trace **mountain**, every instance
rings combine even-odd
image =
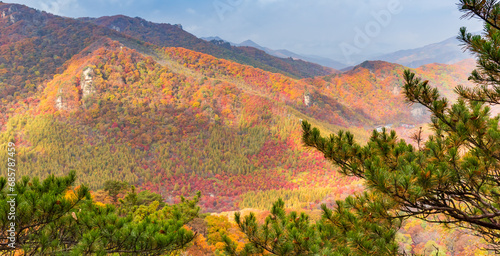
[[[219,37],[215,36],[216,37],[205,37],[201,39],[219,44],[221,43],[225,43],[229,44],[233,46],[246,47],[252,47],[263,51],[273,56],[281,58],[291,58],[295,60],[302,60],[338,70],[340,70],[346,67],[346,65],[337,61],[328,58],[312,55],[303,55],[297,54],[288,50],[283,49],[279,50],[274,50],[267,47],[264,47],[250,40],[243,41],[243,42],[238,44],[227,41]]]
[[[452,37],[441,42],[428,45],[419,48],[407,50],[402,50],[392,53],[387,54],[374,58],[375,59],[400,64],[408,67],[415,68],[424,65],[434,63],[451,64],[470,58],[474,57],[468,53],[464,52],[460,46],[461,43],[454,37]]]
[[[185,31],[179,25],[161,24],[150,22],[138,17],[134,18],[121,15],[116,16],[93,18],[80,18],[80,20],[109,28],[138,39],[142,41],[164,47],[180,47],[208,54],[220,58],[231,60],[241,64],[249,65],[255,67],[268,71],[280,73],[297,78],[311,77],[330,74],[335,72],[335,70],[312,63],[300,60],[284,59],[269,55],[263,51],[246,47],[238,47],[232,46],[228,43],[217,41],[208,42],[197,37]]]
[[[222,41],[232,44],[230,45],[234,45],[234,44],[224,40],[221,38],[217,36],[213,37],[201,37],[200,39],[207,41],[213,41],[213,40],[218,41]]]
[[[384,62],[366,62],[347,72],[300,79],[207,54],[200,50],[242,54],[252,61],[286,67],[282,59],[270,56],[253,47],[231,47],[227,50],[183,32],[180,26],[150,23],[142,19],[120,16],[85,19],[64,18],[15,4],[0,4],[0,101],[0,149],[12,138],[16,143],[19,161],[18,167],[24,175],[45,177],[50,174],[62,175],[76,169],[79,183],[86,183],[94,190],[100,189],[107,179],[126,181],[136,186],[138,190],[149,190],[159,193],[171,203],[201,190],[203,196],[200,203],[205,211],[223,211],[236,209],[254,195],[265,197],[267,192],[280,190],[286,194],[293,194],[297,204],[316,209],[327,193],[333,200],[362,188],[354,179],[343,177],[319,154],[302,147],[300,120],[307,120],[326,134],[348,128],[360,141],[366,141],[372,128],[379,124],[402,123],[417,124],[426,120],[422,111],[408,107],[399,93],[403,66]],[[417,73],[443,89],[464,82],[467,65],[439,65],[435,64],[416,69]],[[300,74],[316,67],[293,60],[301,65],[288,67]],[[7,150],[0,150],[0,162],[7,161]]]
[[[203,194],[201,204],[206,211],[220,211],[237,208],[240,197],[249,192],[262,190],[307,188],[311,191],[336,183],[330,190],[342,190],[343,186],[350,186],[350,179],[341,178],[330,165],[317,154],[305,150],[300,143],[300,119],[306,119],[319,126],[326,132],[334,132],[342,126],[359,126],[370,120],[334,99],[316,92],[312,85],[285,75],[267,71],[180,47],[165,47],[149,43],[158,40],[168,43],[168,29],[187,37],[178,45],[187,45],[189,40],[198,41],[182,31],[180,27],[163,24],[164,30],[153,32],[157,25],[146,22],[138,18],[106,17],[94,22],[60,17],[16,4],[0,4],[0,32],[2,41],[0,47],[2,104],[0,110],[0,146],[14,137],[23,175],[45,177],[50,174],[62,175],[76,169],[79,183],[86,183],[94,190],[101,188],[107,179],[127,181],[141,190],[146,189],[160,193],[172,203],[182,195],[188,196],[200,190]],[[152,26],[135,39],[133,30],[125,34],[130,28],[122,25],[142,21],[145,27]],[[242,47],[249,56],[262,57],[262,51],[249,47]],[[324,109],[317,109],[314,102],[329,105]],[[307,101],[309,91],[316,98],[311,102]],[[358,135],[366,139],[366,132],[360,129]],[[2,150],[0,159],[5,160],[7,156]],[[211,44],[202,44],[208,47],[216,47]]]
[[[343,73],[320,77],[303,79],[306,83],[314,85],[318,93],[328,96],[358,113],[362,114],[369,120],[374,120],[374,125],[393,124],[412,124],[428,122],[428,116],[422,107],[417,105],[409,106],[401,93],[401,87],[403,80],[403,71],[408,68],[401,65],[380,61],[366,61]],[[468,76],[475,66],[475,61],[468,59],[452,65],[442,64],[428,64],[412,70],[416,75],[429,82],[432,86],[437,87],[442,95],[454,100],[456,96],[453,91],[455,86],[461,84],[467,86],[473,86],[468,80]]]
[[[280,58],[272,57],[253,47],[236,47],[202,42],[182,30],[181,26],[150,23],[141,19],[122,16],[91,19],[72,19],[41,12],[21,5],[0,3],[0,149],[6,149],[8,141],[15,141],[17,175],[43,178],[49,175],[63,175],[75,169],[79,184],[85,183],[94,191],[101,189],[106,180],[127,181],[139,191],[149,190],[160,194],[168,203],[179,202],[181,196],[191,196],[200,190],[202,195],[199,205],[207,212],[224,212],[246,208],[266,208],[279,197],[284,198],[287,207],[317,213],[322,203],[332,206],[336,200],[363,191],[363,184],[357,179],[342,176],[321,154],[304,148],[301,141],[301,120],[307,120],[326,134],[348,129],[361,142],[368,140],[372,129],[380,125],[389,125],[408,134],[414,131],[404,128],[427,121],[427,117],[420,107],[406,105],[400,91],[403,66],[381,61],[368,61],[354,67],[349,71],[299,79],[285,72],[273,72],[202,52],[209,51],[236,54],[262,66],[267,60],[274,66],[296,70],[309,67],[309,71],[299,70],[298,75],[315,69],[310,64],[286,66]],[[452,65],[430,64],[412,70],[449,96],[455,84],[467,83],[467,75],[474,66],[472,61],[466,60]],[[229,220],[210,214],[206,219],[207,233],[200,232],[194,247],[204,245],[206,250],[192,255],[212,255],[208,247],[209,235],[216,235],[215,229],[233,227]],[[422,224],[407,222],[407,240],[422,247],[427,243],[422,238]],[[8,150],[0,150],[0,162],[8,162]],[[441,232],[430,230],[435,237],[441,237]],[[3,167],[0,175],[8,175]],[[234,238],[236,231],[228,231]]]
[[[252,47],[262,50],[268,50],[272,51],[272,50],[266,47],[263,47],[259,45],[251,40],[247,40],[240,43],[236,45],[239,46],[243,46]]]
[[[43,90],[45,85],[53,76],[62,72],[66,66],[66,62],[94,42],[105,35],[131,42],[135,40],[116,31],[68,18],[61,17],[29,8],[23,5],[0,3],[0,101],[0,110],[4,114],[0,116],[0,124],[4,124],[10,113],[9,111],[20,97],[34,99],[35,94]]]
[[[262,50],[271,55],[276,56],[282,58],[287,58],[298,59],[318,64],[323,66],[332,68],[338,70],[342,69],[346,67],[346,65],[337,61],[328,58],[312,55],[302,55],[286,50],[275,50],[265,47],[261,46],[251,40],[247,40],[237,45],[238,46],[247,46],[256,48]]]

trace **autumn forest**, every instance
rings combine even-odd
[[[367,144],[374,129],[384,127],[397,131],[398,135],[409,143],[418,143],[411,139],[420,129],[429,134],[430,112],[417,104],[408,104],[402,92],[404,66],[381,61],[366,61],[347,71],[339,71],[301,60],[275,57],[252,47],[219,46],[195,37],[176,25],[152,23],[143,19],[123,16],[75,19],[58,16],[21,5],[0,3],[0,163],[8,162],[10,141],[16,144],[18,176],[38,177],[42,180],[52,176],[62,177],[74,172],[75,179],[70,191],[83,185],[87,187],[94,203],[126,212],[134,212],[137,224],[154,212],[159,216],[176,216],[172,212],[193,206],[186,199],[192,200],[200,210],[179,227],[198,234],[182,246],[183,255],[225,255],[225,236],[236,242],[236,250],[241,252],[248,239],[234,220],[234,211],[245,215],[254,212],[258,222],[264,223],[278,197],[282,199],[287,213],[293,211],[309,214],[312,222],[321,220],[321,206],[334,207],[337,201],[365,191],[365,184],[357,177],[345,176],[320,152],[304,146],[302,140],[302,121],[306,120],[326,135],[348,128],[360,144]],[[486,242],[465,229],[453,229],[411,218],[402,223],[395,242],[408,253],[423,255],[489,255],[487,251],[481,250]],[[469,74],[475,67],[475,61],[471,59],[452,64],[428,64],[410,71],[437,87],[443,95],[455,101],[454,87],[460,84],[470,87]],[[161,206],[179,205],[157,214]],[[9,172],[2,167],[0,175],[6,177]],[[166,255],[182,255],[162,251]]]

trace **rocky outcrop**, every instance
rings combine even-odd
[[[55,105],[54,105],[57,110],[74,110],[80,100],[85,104],[88,99],[98,91],[94,85],[94,78],[95,74],[93,68],[89,67],[85,67],[83,71],[81,77],[80,84],[81,92],[81,96],[78,96],[77,91],[74,84],[71,85],[67,84],[63,84],[58,90],[55,100]]]
[[[399,95],[400,95],[401,91],[401,87],[397,86],[394,86],[392,90],[392,94],[396,96]]]
[[[93,69],[90,67],[88,67],[83,70],[82,75],[80,82],[80,87],[82,91],[82,98],[84,99],[96,93],[96,89],[93,83],[94,83],[93,79],[95,74]]]
[[[7,21],[7,25],[10,25],[22,20],[27,24],[24,25],[28,26],[38,26],[45,25],[47,21],[47,14],[43,12],[37,10],[33,10],[21,5],[11,4],[7,4],[2,7],[0,13],[1,13],[0,17]]]
[[[121,32],[121,28],[117,26],[113,25],[111,25],[110,28],[118,32]]]
[[[58,95],[55,102],[55,106],[57,110],[66,110],[68,109],[68,105],[65,97],[64,96],[62,89],[59,89],[58,91]]]
[[[8,9],[4,9],[1,14],[1,16],[3,19],[7,19],[10,24],[12,24],[16,22],[18,20],[16,16],[15,12],[17,12],[17,8],[15,5],[11,5]]]
[[[304,96],[304,103],[307,107],[311,106],[312,102],[312,98],[310,93],[306,93]]]
[[[419,118],[423,117],[426,113],[426,109],[424,107],[420,106],[418,107],[414,107],[411,111],[412,116],[416,118]]]

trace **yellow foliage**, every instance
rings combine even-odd
[[[196,102],[193,102],[191,103],[192,107],[196,108],[200,106],[200,102],[194,101]]]
[[[107,206],[103,203],[99,202],[95,202],[94,204],[100,207],[104,207]]]
[[[77,200],[77,196],[74,191],[75,190],[68,190],[65,194],[64,198],[67,200],[72,202]]]

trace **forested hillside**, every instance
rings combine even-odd
[[[200,220],[205,230],[190,249],[193,254],[223,250],[222,234],[227,234],[239,242],[240,250],[245,240],[226,212],[247,208],[262,211],[259,222],[279,197],[283,199],[285,208],[311,213],[314,220],[319,220],[320,205],[335,206],[335,201],[364,190],[363,183],[356,178],[342,176],[321,153],[303,147],[301,121],[306,120],[326,134],[348,128],[362,145],[367,142],[373,129],[385,126],[398,131],[402,138],[409,139],[430,116],[421,106],[407,104],[402,93],[404,66],[380,61],[367,61],[343,73],[302,61],[272,57],[257,49],[246,47],[218,46],[195,37],[175,25],[151,23],[140,18],[120,16],[74,19],[61,17],[20,5],[0,3],[0,162],[6,162],[8,157],[8,141],[16,141],[18,175],[45,178],[50,175],[63,176],[75,170],[77,179],[74,185],[86,184],[101,203],[118,203],[102,190],[108,180],[122,181],[135,186],[138,192],[161,199],[168,203],[179,203],[181,196],[195,196],[200,190],[199,204],[203,213],[222,213]],[[475,253],[482,241],[471,241],[469,234],[460,230],[449,230],[412,220],[405,223],[398,239],[400,245],[425,254],[430,247],[459,253]],[[471,59],[453,65],[431,64],[411,70],[454,100],[453,88],[459,83],[469,87],[468,76],[475,64]],[[468,242],[468,247],[453,241],[450,236]],[[6,176],[8,172],[2,168],[0,175]]]
[[[59,17],[23,6],[5,4],[0,6],[4,15],[0,21],[2,25],[2,88],[3,92],[2,139],[14,137],[19,141],[22,170],[44,178],[48,174],[62,175],[75,168],[80,181],[98,190],[107,179],[124,180],[159,193],[173,201],[180,195],[191,195],[197,191],[202,191],[202,205],[207,210],[237,209],[239,196],[254,191],[305,189],[302,193],[320,188],[318,196],[307,196],[293,204],[304,207],[311,201],[320,202],[326,191],[340,195],[350,193],[358,188],[349,179],[339,178],[334,169],[317,154],[304,150],[301,145],[299,123],[301,119],[311,120],[327,132],[332,132],[342,127],[355,127],[363,141],[371,129],[382,121],[418,123],[426,117],[413,116],[399,93],[399,76],[402,66],[381,62],[366,62],[346,73],[300,80],[183,48],[155,46],[130,37],[141,34],[139,39],[157,43],[201,47],[194,38],[176,26],[156,24],[120,16],[103,18],[91,21],[107,26],[123,26],[119,29],[93,25],[88,22]],[[423,73],[428,72],[431,80],[444,75],[451,76],[464,71],[454,66],[430,66],[421,69]],[[142,23],[148,28],[143,30],[133,29]],[[460,79],[442,85],[452,87]],[[245,198],[243,205],[256,206]],[[186,40],[174,41],[181,34]],[[42,55],[41,62],[34,61]]]
[[[379,61],[367,61],[344,73],[330,75],[325,77],[310,78],[302,80],[309,84],[312,84],[317,91],[334,99],[344,105],[349,107],[355,111],[380,124],[395,124],[422,122],[426,122],[428,117],[421,106],[417,105],[410,106],[406,104],[403,96],[401,87],[402,75],[406,67],[396,64]],[[475,66],[473,59],[469,59],[453,65],[437,64],[429,64],[413,70],[417,74],[439,88],[440,92],[451,99],[456,99],[457,95],[453,93],[453,89],[460,84],[468,87],[472,85],[468,80],[469,73]]]
[[[334,184],[337,176],[319,157],[304,151],[300,146],[298,132],[300,109],[304,109],[303,92],[307,84],[282,76],[179,48],[166,48],[159,52],[157,61],[110,39],[100,39],[72,58],[63,73],[54,77],[29,108],[22,102],[15,105],[20,113],[9,119],[3,134],[3,140],[13,135],[20,146],[21,169],[42,177],[48,174],[62,175],[72,169],[77,170],[80,181],[97,190],[108,179],[124,180],[174,199],[179,195],[190,195],[200,190],[203,194],[202,203],[206,210],[234,209],[237,196],[248,191]],[[347,122],[348,116],[338,116],[326,125],[333,130],[336,123]],[[309,180],[300,179],[306,170]]]

